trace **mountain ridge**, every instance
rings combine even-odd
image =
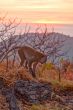
[[[73,59],[73,37],[70,37],[69,35],[65,35],[66,34],[58,33],[58,32],[50,32],[50,33],[47,33],[48,37],[50,37],[52,39],[54,36],[56,38],[62,39],[66,41],[64,42],[64,46],[62,47],[62,50],[63,52],[68,51],[65,57],[67,58]],[[35,34],[37,34],[37,33],[25,33],[21,35],[15,35],[15,36],[13,36],[13,39],[17,40],[19,36],[20,36],[20,40],[18,41],[18,45],[20,42],[23,42],[23,44],[27,45],[26,41],[25,41],[25,37],[28,36],[29,38],[31,38],[29,39],[30,42],[30,39],[33,39],[35,37]],[[40,38],[43,35],[43,33],[41,33],[39,34]],[[21,43],[22,44],[22,43]]]

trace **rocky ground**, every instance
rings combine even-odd
[[[65,90],[53,91],[53,87],[52,87],[51,83],[43,82],[39,82],[38,80],[38,82],[30,80],[17,80],[14,85],[8,87],[8,86],[4,84],[4,79],[2,78],[0,78],[0,100],[1,98],[0,103],[0,110],[39,110],[41,106],[41,110],[57,110],[55,109],[62,110],[73,110],[73,91],[69,89],[71,88],[66,88]]]
[[[7,73],[4,68],[5,66],[2,65],[0,69],[0,110],[73,110],[73,85],[72,87],[68,87],[62,88],[59,86],[58,85],[54,87],[53,86],[50,82],[45,81],[37,79],[32,78],[30,74],[24,69],[22,69],[18,70],[17,68],[13,69],[9,69],[9,70]]]

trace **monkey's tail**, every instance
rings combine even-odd
[[[20,48],[19,46],[15,47],[11,48],[13,49],[8,50],[4,56],[1,60],[0,63],[2,63],[2,62],[11,51],[16,50]]]

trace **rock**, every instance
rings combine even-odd
[[[50,100],[51,98],[52,89],[52,85],[49,83],[45,83],[32,81],[24,80],[20,80],[16,82],[15,85],[14,89],[16,94],[19,98],[22,98],[28,102],[33,104],[34,102],[34,104],[39,103],[40,103],[46,100]]]
[[[49,83],[41,82],[37,81],[36,83],[36,81],[28,80],[20,80],[16,81],[14,85],[12,87],[6,86],[4,85],[4,81],[1,77],[0,82],[0,86],[1,90],[0,88],[2,95],[4,95],[6,98],[6,100],[9,104],[9,109],[12,110],[19,110],[19,108],[17,104],[17,99],[15,98],[19,98],[21,100],[30,104],[36,104],[43,103],[43,102],[51,99],[52,89],[52,85]]]
[[[17,105],[16,98],[14,93],[14,89],[12,88],[3,88],[2,93],[6,98],[6,100],[9,104],[9,109],[12,110],[19,110],[18,106]]]

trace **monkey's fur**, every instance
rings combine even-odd
[[[18,50],[18,54],[20,58],[21,61],[20,64],[21,67],[24,63],[25,61],[25,67],[29,66],[28,67],[29,72],[30,72],[34,78],[36,75],[35,74],[35,70],[38,63],[42,63],[40,64],[46,63],[47,59],[47,56],[44,54],[30,47],[26,46],[21,46],[23,47],[17,47],[13,48],[7,52],[7,54],[11,52],[13,51],[11,50]],[[6,54],[4,57],[5,59]],[[33,65],[33,69],[32,67]]]
[[[30,74],[31,72],[34,78],[35,76],[35,72],[36,66],[40,61],[41,64],[46,63],[47,59],[47,56],[40,52],[35,50],[35,49],[32,48],[27,46],[23,46],[25,47],[21,47],[18,49],[18,53],[21,61],[20,64],[22,66],[26,60],[25,67],[26,65],[26,68],[28,63],[28,68],[30,72]],[[33,63],[33,67],[32,69],[32,65]]]

